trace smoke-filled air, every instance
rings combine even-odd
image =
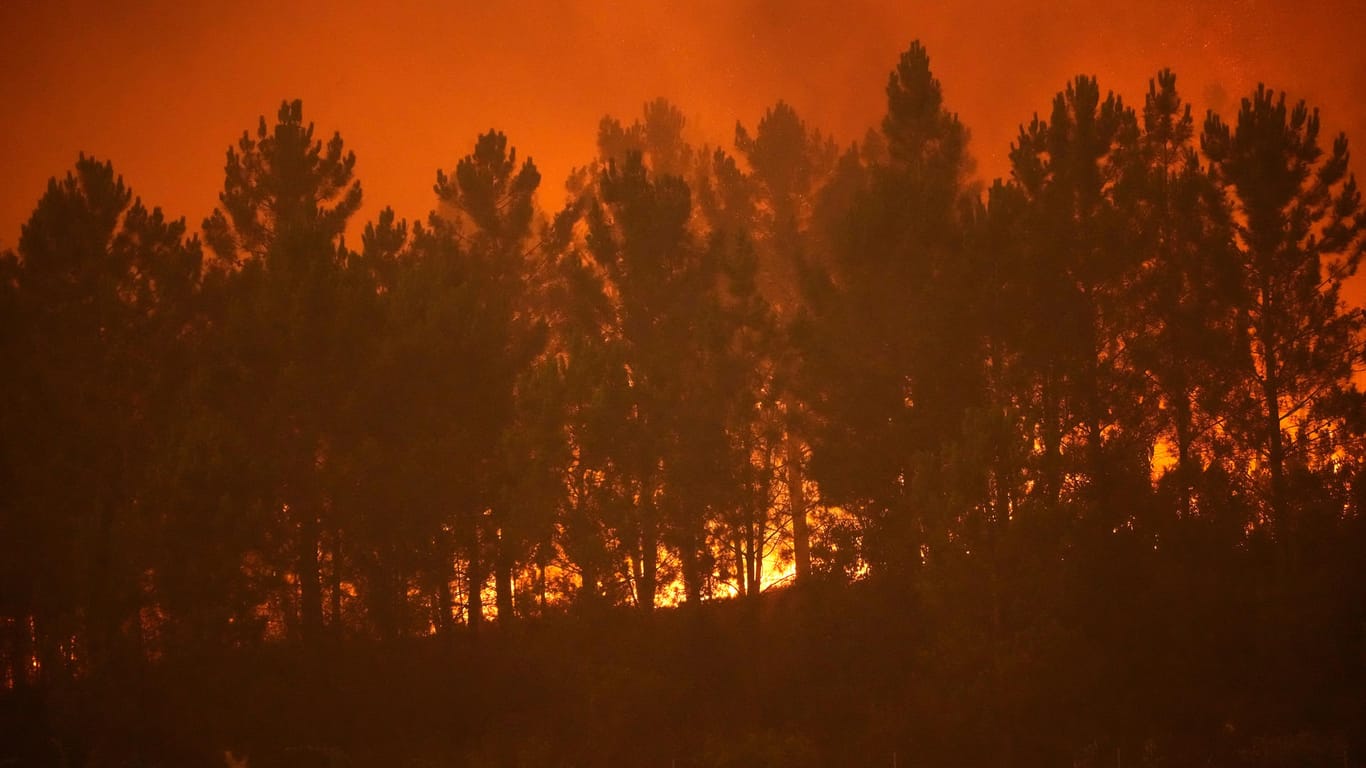
[[[68,1],[0,9],[0,483],[0,766],[640,768],[1366,766],[1366,312],[1362,309],[1366,219],[1352,151],[1366,136],[1366,12],[1346,3],[1105,4],[721,2],[482,4],[102,4]]]

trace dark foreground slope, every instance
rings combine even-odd
[[[313,651],[282,645],[242,653],[182,654],[108,680],[10,692],[3,699],[0,765],[222,766],[226,749],[255,766],[607,766],[1218,765],[1359,765],[1364,762],[1361,622],[1342,601],[1203,591],[1199,584],[1152,581],[1142,593],[1049,591],[1039,578],[996,582],[983,575],[978,591],[932,583],[810,587],[645,616],[623,611],[553,617],[467,634],[387,645],[340,640]]]

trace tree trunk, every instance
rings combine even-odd
[[[511,550],[511,544],[506,530],[500,530],[497,545],[498,549],[495,564],[495,576],[497,617],[499,624],[505,625],[509,623],[515,618],[513,582],[514,560]]]
[[[300,584],[300,612],[302,639],[306,645],[314,645],[320,639],[323,624],[322,609],[322,593],[318,552],[320,533],[320,525],[316,514],[306,509],[299,509],[300,516],[297,567]]]
[[[653,518],[653,502],[642,502],[647,510],[641,525],[640,548],[641,561],[640,574],[637,585],[637,600],[640,607],[645,613],[651,613],[654,609],[657,586],[658,555],[657,548],[657,526]]]
[[[398,621],[399,607],[402,603],[402,595],[398,585],[399,580],[390,564],[394,558],[393,547],[387,547],[382,551],[380,561],[369,571],[368,588],[364,596],[367,607],[367,616],[376,635],[386,641],[393,641],[399,637]]]
[[[96,503],[96,534],[87,590],[87,631],[90,644],[90,659],[93,667],[98,668],[110,666],[113,660],[115,643],[118,633],[118,619],[115,604],[115,593],[112,587],[112,552],[113,516],[110,503],[101,497]]]
[[[657,583],[658,555],[653,537],[643,537],[642,546],[642,573],[638,588],[638,601],[641,608],[647,613],[652,612],[655,606],[655,597],[657,590]]]
[[[1191,449],[1193,440],[1192,435],[1192,417],[1189,393],[1182,387],[1176,402],[1175,428],[1177,437],[1178,461],[1177,467],[1179,484],[1179,508],[1182,518],[1189,518],[1192,512],[1192,500],[1195,469],[1192,465]]]
[[[585,558],[581,566],[581,583],[577,599],[578,603],[587,606],[596,604],[600,595],[599,578],[596,563],[592,558]]]
[[[340,630],[342,623],[342,601],[341,576],[342,544],[341,531],[337,528],[332,528],[332,540],[331,567],[329,577],[330,599],[330,624],[336,631]]]
[[[435,625],[440,636],[448,636],[451,630],[454,601],[449,577],[440,579],[436,586],[435,605],[436,617]]]
[[[36,657],[29,632],[29,623],[32,617],[24,615],[12,617],[0,622],[0,627],[4,634],[0,638],[0,660],[4,665],[0,679],[10,680],[15,688],[24,688],[29,681],[28,674]]]
[[[748,573],[746,563],[746,555],[742,538],[737,534],[732,539],[728,545],[732,552],[734,559],[736,572],[735,573],[736,586],[739,596],[743,597],[748,594]]]
[[[683,537],[683,543],[680,549],[680,557],[685,593],[685,603],[689,606],[695,606],[699,604],[701,599],[701,581],[700,566],[695,537],[690,534]]]
[[[1281,428],[1279,364],[1275,343],[1279,335],[1273,319],[1273,290],[1270,278],[1262,277],[1260,309],[1264,324],[1258,331],[1264,366],[1262,381],[1266,421],[1268,454],[1267,458],[1270,475],[1270,503],[1273,528],[1281,557],[1282,570],[1288,565],[1290,549],[1290,522],[1287,518],[1285,507],[1286,498],[1284,484],[1284,451]]]
[[[1268,466],[1270,474],[1270,501],[1274,530],[1283,552],[1290,553],[1291,525],[1286,514],[1285,505],[1286,497],[1284,484],[1284,453],[1279,400],[1279,384],[1276,377],[1274,353],[1268,349],[1266,353],[1266,377],[1263,383],[1268,435]]]
[[[1101,359],[1101,345],[1096,337],[1099,324],[1094,300],[1089,289],[1086,294],[1091,313],[1089,351],[1085,366],[1084,399],[1085,416],[1088,435],[1086,455],[1091,482],[1091,495],[1097,506],[1093,513],[1114,515],[1115,511],[1106,509],[1110,504],[1109,492],[1110,480],[1109,468],[1104,459],[1104,450],[1102,419],[1102,396],[1100,391]]]
[[[482,593],[484,578],[481,560],[479,534],[479,516],[477,512],[471,519],[470,528],[467,533],[467,624],[472,632],[477,632],[483,619]]]
[[[1045,499],[1052,509],[1056,509],[1061,494],[1061,438],[1060,409],[1056,400],[1057,396],[1055,378],[1050,364],[1049,370],[1045,375],[1041,390],[1043,424],[1042,425],[1044,454],[1043,459],[1043,479],[1042,488]]]
[[[761,516],[760,520],[753,521],[749,527],[749,555],[747,559],[748,573],[747,577],[750,585],[750,595],[757,598],[762,592],[762,581],[764,557],[763,549],[764,543],[764,522]]]
[[[802,468],[803,451],[797,438],[789,431],[786,440],[786,480],[792,523],[796,583],[801,584],[809,579],[811,568],[809,534],[807,516],[807,504],[804,491],[804,482]]]
[[[548,588],[546,573],[546,564],[542,560],[538,558],[537,565],[537,611],[538,616],[544,615],[544,611],[547,598]]]

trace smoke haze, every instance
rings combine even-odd
[[[1366,143],[1366,53],[1358,43],[1366,29],[1366,12],[1351,2],[1272,2],[1245,0],[1214,4],[1170,0],[1124,5],[1063,0],[1045,6],[1007,1],[886,3],[755,0],[648,3],[552,0],[505,9],[498,4],[407,1],[353,9],[346,4],[251,2],[218,5],[153,1],[126,10],[121,3],[8,3],[0,14],[0,100],[9,107],[0,123],[0,165],[7,181],[0,195],[0,247],[11,247],[49,177],[65,172],[80,151],[110,159],[142,198],[196,225],[217,202],[225,147],[286,98],[301,98],[321,137],[337,129],[357,155],[366,201],[356,228],[387,204],[406,218],[422,217],[435,203],[431,187],[437,167],[451,168],[482,130],[498,127],[542,168],[542,206],[558,207],[562,180],[571,167],[592,157],[596,121],[607,112],[630,121],[645,101],[663,95],[683,108],[692,140],[731,146],[736,119],[752,128],[765,107],[784,98],[809,122],[846,144],[880,121],[887,74],[912,38],[924,40],[948,100],[972,132],[978,174],[985,180],[1008,173],[1007,152],[1021,122],[1048,110],[1051,98],[1075,74],[1093,74],[1132,104],[1140,104],[1149,79],[1160,67],[1173,67],[1187,100],[1232,118],[1240,98],[1260,80],[1322,108],[1325,131]]]

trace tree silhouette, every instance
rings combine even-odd
[[[1317,112],[1260,87],[1230,124],[1210,113],[1200,136],[1169,70],[1156,74],[1137,113],[1085,75],[1070,82],[1010,147],[1011,177],[978,187],[963,123],[950,111],[924,46],[912,42],[889,74],[882,123],[842,150],[782,100],[735,133],[733,151],[689,144],[683,109],[657,98],[629,125],[608,116],[597,125],[597,155],[570,175],[565,205],[550,218],[538,206],[541,173],[495,130],[435,178],[433,212],[411,223],[386,207],[345,243],[362,196],[340,136],[318,140],[296,100],[228,148],[219,206],[203,224],[211,260],[185,226],[138,202],[110,164],[83,157],[43,193],[13,252],[0,254],[0,665],[0,764],[217,764],[222,747],[261,763],[818,765],[866,763],[1336,765],[1357,759],[1362,734],[1366,398],[1355,384],[1364,315],[1345,301],[1366,243],[1345,137],[1321,146]]]
[[[206,239],[226,273],[226,316],[217,320],[221,359],[232,361],[241,385],[231,403],[224,403],[252,432],[253,464],[261,485],[256,491],[257,501],[288,528],[281,532],[292,553],[299,590],[298,627],[306,642],[315,642],[323,627],[322,578],[319,556],[330,502],[321,481],[328,458],[330,428],[345,392],[337,391],[352,360],[337,322],[344,255],[339,246],[347,221],[361,203],[361,186],[352,179],[355,160],[336,133],[326,146],[314,138],[314,126],[304,124],[301,101],[282,103],[273,127],[262,116],[255,137],[245,131],[236,149],[228,148],[221,205],[204,223]]]
[[[612,163],[601,179],[601,201],[594,201],[589,210],[589,246],[594,262],[603,270],[618,299],[615,335],[622,341],[629,394],[629,422],[619,426],[619,436],[632,446],[631,468],[633,509],[625,520],[624,538],[629,541],[636,603],[647,611],[653,609],[659,585],[658,554],[663,525],[663,465],[668,459],[669,389],[677,383],[671,379],[680,362],[677,355],[687,331],[678,310],[688,306],[686,293],[698,291],[696,266],[699,253],[686,228],[692,210],[689,191],[683,180],[668,176],[650,177],[639,154],[632,154],[620,170]],[[701,543],[700,520],[681,518],[696,511],[679,509],[680,544],[688,550],[684,557],[694,558]]]
[[[812,255],[806,241],[816,207],[816,194],[834,168],[835,145],[807,127],[793,108],[781,101],[765,113],[752,137],[742,125],[737,124],[735,143],[750,168],[749,180],[755,189],[755,202],[761,212],[755,231],[761,254],[757,278],[761,291],[773,307],[780,327],[790,330],[800,313],[801,275]],[[810,536],[808,521],[806,418],[806,405],[799,396],[802,359],[787,340],[775,336],[769,343],[775,381],[769,385],[779,398],[783,429],[781,459],[791,529],[795,576],[799,582],[808,578],[811,571]]]
[[[21,234],[18,250],[3,259],[6,369],[15,376],[7,385],[5,459],[5,596],[4,614],[33,624],[34,654],[44,675],[73,664],[98,668],[126,664],[143,651],[139,611],[156,598],[141,575],[164,564],[149,541],[155,531],[154,458],[174,425],[177,369],[185,361],[176,348],[193,311],[201,260],[199,241],[187,238],[184,220],[167,221],[159,209],[148,210],[107,163],[83,156],[63,179],[52,179]],[[81,636],[84,650],[79,656],[58,650],[72,636]],[[173,574],[155,571],[158,580]]]
[[[1360,212],[1360,195],[1348,168],[1347,138],[1341,134],[1326,153],[1318,144],[1319,116],[1302,102],[1288,108],[1284,97],[1260,85],[1255,95],[1243,100],[1234,129],[1212,113],[1206,120],[1200,143],[1236,212],[1236,234],[1248,304],[1244,321],[1251,339],[1251,379],[1256,383],[1258,409],[1246,432],[1263,455],[1269,477],[1268,504],[1278,537],[1289,545],[1295,525],[1286,483],[1287,463],[1293,452],[1286,445],[1286,429],[1295,419],[1300,430],[1314,430],[1309,418],[1316,403],[1345,385],[1359,357],[1362,317],[1359,310],[1344,310],[1340,296],[1343,281],[1355,274],[1366,246]]]
[[[1101,492],[1106,476],[1104,449],[1106,427],[1122,416],[1117,409],[1125,400],[1121,386],[1122,374],[1114,346],[1122,336],[1123,318],[1116,298],[1134,257],[1112,195],[1137,132],[1135,115],[1112,93],[1102,100],[1096,80],[1080,76],[1055,98],[1049,122],[1036,118],[1024,129],[1011,154],[1013,179],[1029,201],[1027,226],[1033,237],[1023,245],[1025,313],[1024,358],[1038,385],[1037,417],[1043,451],[1040,482],[1036,486],[1045,500],[1055,504],[1062,491],[1066,470],[1064,446],[1080,444],[1081,462],[1093,492]]]
[[[527,282],[535,282],[538,266],[531,245],[535,192],[541,178],[530,159],[518,167],[515,149],[509,149],[505,135],[495,130],[480,136],[471,154],[463,157],[450,177],[438,171],[436,191],[444,210],[452,212],[454,232],[467,243],[467,255],[473,272],[481,277],[473,299],[490,336],[479,354],[465,357],[465,363],[481,370],[483,387],[477,410],[466,417],[482,425],[469,438],[489,451],[483,459],[469,458],[483,463],[482,498],[474,503],[489,510],[497,602],[500,622],[513,617],[513,571],[518,560],[524,559],[532,542],[544,539],[548,521],[527,507],[511,507],[519,501],[545,504],[543,499],[517,499],[513,487],[530,475],[523,456],[499,454],[519,444],[515,431],[519,407],[519,379],[545,344],[543,320],[533,314]],[[469,581],[470,624],[478,626],[482,611],[483,557],[480,546],[482,509],[467,512],[467,549]]]
[[[1176,460],[1173,477],[1178,488],[1178,514],[1192,515],[1192,495],[1209,451],[1199,447],[1212,445],[1214,425],[1230,405],[1229,398],[1239,384],[1240,355],[1245,353],[1236,319],[1242,298],[1238,265],[1232,245],[1232,222],[1217,186],[1201,166],[1193,143],[1194,129],[1190,110],[1177,93],[1175,75],[1164,69],[1150,84],[1143,112],[1143,125],[1130,188],[1122,191],[1120,205],[1131,212],[1145,252],[1133,278],[1131,337],[1126,342],[1135,369],[1147,371],[1165,408],[1159,428],[1175,442]]]
[[[980,390],[973,325],[969,318],[968,273],[962,245],[966,133],[956,118],[944,110],[940,86],[930,73],[928,56],[919,44],[912,45],[888,80],[888,113],[882,130],[896,153],[864,171],[866,181],[839,181],[855,190],[831,251],[832,266],[827,280],[810,282],[809,361],[821,387],[814,406],[823,424],[813,440],[812,470],[827,500],[847,507],[865,519],[867,555],[880,570],[910,569],[921,561],[933,527],[944,524],[927,516],[943,497],[937,484],[944,446],[956,439],[965,408]],[[850,157],[836,176],[859,173]]]

